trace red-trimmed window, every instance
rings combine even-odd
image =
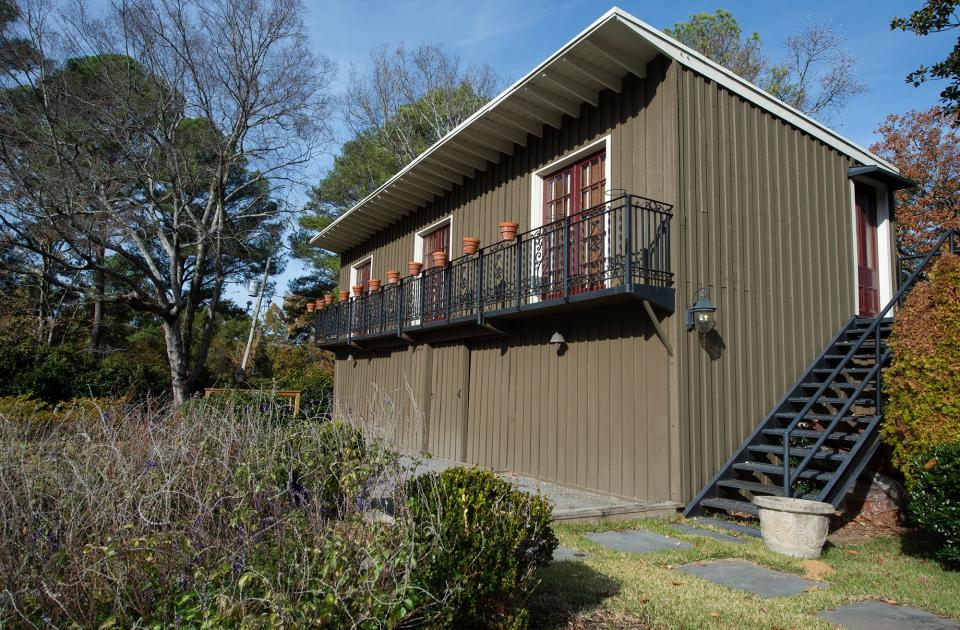
[[[422,236],[422,261],[426,270],[435,267],[432,254],[436,251],[442,251],[450,255],[450,224],[446,223],[427,233]]]
[[[549,299],[559,296],[563,287],[563,228],[559,226],[551,229],[548,224],[570,217],[568,260],[569,292],[576,293],[603,288],[604,250],[606,218],[603,213],[580,215],[585,211],[601,206],[605,202],[606,182],[606,151],[600,151],[549,174],[543,180],[543,214],[545,254],[541,264],[540,276],[545,288],[544,297]]]
[[[371,262],[369,260],[354,268],[354,284],[362,286],[364,295],[369,291],[369,281],[371,277]]]

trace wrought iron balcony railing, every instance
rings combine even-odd
[[[502,241],[451,261],[447,266],[434,268],[383,286],[380,290],[331,305],[315,314],[316,338],[319,344],[332,344],[405,333],[425,328],[475,320],[480,325],[487,318],[507,313],[618,293],[634,293],[645,288],[670,289],[673,279],[670,263],[670,205],[647,198],[626,194],[597,206],[517,235],[514,240]]]

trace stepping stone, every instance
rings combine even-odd
[[[853,630],[899,630],[905,628],[920,630],[954,630],[960,627],[955,621],[934,615],[925,611],[913,608],[888,604],[880,601],[868,600],[836,609],[819,612],[817,616],[834,624]]]
[[[581,561],[590,555],[575,548],[560,546],[555,549],[552,558],[552,562],[571,561]]]
[[[689,543],[673,539],[655,533],[642,530],[628,530],[626,531],[611,531],[587,534],[587,538],[607,548],[623,552],[641,554],[664,550],[672,550],[689,549],[694,546]]]
[[[759,529],[726,521],[704,517],[696,517],[688,521],[698,524],[709,525],[715,527],[732,531],[748,536],[756,538],[763,538]]]
[[[748,591],[764,598],[797,595],[812,587],[817,588],[824,586],[823,583],[807,580],[795,575],[763,567],[743,561],[717,561],[703,564],[690,564],[675,569],[681,572],[698,576],[708,580],[731,588]]]
[[[692,526],[682,523],[677,523],[668,525],[673,530],[692,535],[705,537],[724,542],[728,542],[738,544],[746,544],[746,540],[715,531]]]

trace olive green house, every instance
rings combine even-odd
[[[689,502],[692,510],[750,511],[752,494],[794,493],[800,479],[806,496],[840,496],[876,449],[876,385],[891,311],[881,312],[898,290],[892,190],[910,185],[893,166],[624,11],[615,7],[393,176],[390,180],[314,237],[313,245],[341,255],[340,296],[314,313],[316,342],[336,354],[335,403],[349,416],[383,424],[397,447],[638,500]],[[805,458],[794,471],[781,463]]]

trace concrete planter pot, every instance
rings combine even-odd
[[[775,552],[799,558],[819,558],[828,533],[830,517],[835,513],[834,507],[827,503],[802,499],[768,496],[756,496],[753,500],[759,511],[762,535],[767,547]]]

